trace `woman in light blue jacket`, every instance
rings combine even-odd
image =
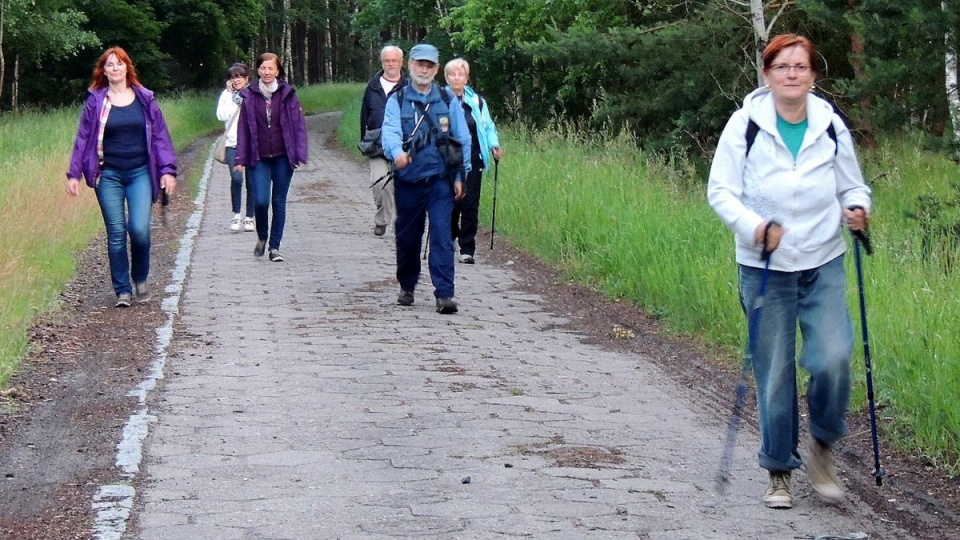
[[[754,310],[763,283],[767,287],[758,321],[749,338],[757,390],[761,444],[758,464],[769,472],[771,482],[762,500],[768,508],[792,508],[794,500],[790,489],[791,471],[802,466],[798,449],[800,425],[797,384],[797,363],[810,374],[807,396],[811,439],[806,472],[815,491],[832,502],[844,498],[836,476],[830,449],[846,434],[844,419],[850,395],[850,358],[853,346],[852,327],[846,302],[843,227],[856,231],[866,228],[871,205],[870,191],[863,179],[849,131],[827,102],[811,93],[817,76],[814,47],[808,39],[788,33],[772,39],[762,55],[765,86],[747,95],[742,108],[733,114],[722,133],[711,168],[708,187],[708,201],[725,225],[734,232],[739,273],[740,300],[745,312]],[[800,358],[795,357],[798,327],[803,341]]]
[[[494,160],[499,161],[503,154],[495,124],[491,118],[487,104],[479,94],[467,84],[469,80],[469,64],[461,58],[455,58],[445,65],[444,76],[448,86],[445,88],[456,96],[463,107],[472,142],[471,171],[467,176],[465,186],[465,197],[455,202],[451,223],[451,231],[453,239],[458,242],[460,251],[459,261],[468,264],[474,264],[476,243],[475,238],[478,228],[478,215],[481,191],[481,183],[483,172],[489,164],[491,152]]]

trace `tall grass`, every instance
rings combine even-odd
[[[674,329],[695,335],[729,353],[729,361],[735,362],[744,341],[745,323],[738,303],[732,234],[725,230],[706,203],[704,184],[680,156],[672,161],[638,152],[629,137],[586,137],[561,127],[539,133],[517,128],[502,130],[501,139],[509,155],[501,164],[497,206],[497,231],[563,270],[570,278],[597,288],[610,297],[628,299],[649,314],[664,319]],[[960,411],[954,406],[960,383],[960,337],[956,321],[960,319],[960,297],[956,292],[960,252],[945,234],[939,238],[947,244],[930,247],[929,234],[914,217],[931,200],[950,201],[957,188],[948,180],[956,176],[956,166],[941,156],[925,153],[902,141],[890,141],[878,150],[864,154],[865,172],[874,181],[875,215],[872,230],[877,254],[863,261],[874,378],[884,431],[904,449],[922,453],[955,473],[960,469]],[[851,310],[859,335],[856,278],[852,256],[847,258]],[[854,361],[857,384],[854,407],[865,407],[862,350]],[[486,174],[481,218],[490,223],[492,175]],[[925,229],[951,230],[949,221]]]
[[[0,167],[9,172],[0,186],[0,215],[6,216],[4,241],[0,244],[0,385],[4,384],[18,365],[27,345],[26,330],[35,315],[54,306],[59,292],[75,271],[75,256],[103,228],[94,192],[83,185],[80,197],[74,198],[65,194],[64,181],[79,115],[78,107],[42,113],[0,115]],[[191,141],[222,126],[214,116],[215,98],[207,95],[187,95],[160,102],[177,148],[181,148]]]

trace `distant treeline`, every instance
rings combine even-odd
[[[160,92],[219,87],[226,67],[236,60],[252,62],[257,53],[268,50],[282,54],[293,84],[365,80],[377,69],[377,50],[387,42],[407,48],[422,39],[438,45],[444,58],[461,55],[472,63],[471,82],[484,93],[497,117],[539,126],[562,120],[591,130],[630,131],[647,150],[683,150],[693,156],[709,154],[728,115],[757,83],[756,53],[766,36],[793,31],[811,37],[821,54],[819,91],[832,101],[868,146],[880,135],[915,129],[936,136],[928,139],[941,150],[955,148],[949,103],[956,98],[955,54],[960,3],[935,0],[806,0],[802,2],[763,2],[763,29],[754,27],[747,3],[734,0],[661,1],[575,0],[1,0],[0,5],[0,111],[72,104],[82,98],[95,59],[106,46],[121,45],[132,54],[145,84]]]

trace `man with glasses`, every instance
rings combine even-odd
[[[395,91],[408,84],[402,72],[403,52],[398,46],[387,45],[380,52],[381,69],[370,79],[363,96],[360,115],[360,137],[362,141],[369,130],[379,130],[383,124],[384,111],[388,97]],[[370,180],[376,211],[374,218],[374,235],[384,236],[388,224],[392,224],[395,218],[394,183],[388,176],[388,164],[382,155],[370,157]]]

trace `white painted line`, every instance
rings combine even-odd
[[[204,205],[213,164],[212,154],[216,145],[216,140],[211,146],[199,184],[199,190],[194,203],[196,207],[187,222],[172,272],[170,284],[165,288],[160,307],[166,316],[165,323],[156,329],[155,357],[145,379],[127,394],[138,399],[141,406],[125,423],[122,437],[117,446],[116,465],[127,482],[115,484],[101,485],[93,498],[92,508],[97,515],[93,529],[93,540],[120,540],[128,524],[136,493],[133,482],[140,469],[143,453],[143,445],[151,425],[158,418],[148,412],[147,401],[148,393],[156,388],[157,382],[162,379],[169,346],[172,339],[174,321],[179,312],[184,283],[191,260],[193,248],[203,214]]]

